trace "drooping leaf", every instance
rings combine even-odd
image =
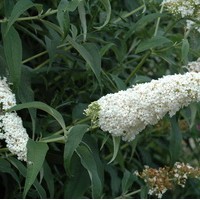
[[[12,25],[13,25],[20,15],[24,13],[25,11],[34,6],[33,2],[29,0],[21,0],[17,1],[17,2],[13,8],[12,13],[11,11],[11,16],[9,17],[8,22],[6,29],[5,34],[7,34]]]
[[[11,164],[16,168],[23,177],[26,177],[27,171],[26,167],[17,159],[13,157],[9,157],[8,159]],[[33,184],[39,195],[41,199],[46,199],[47,197],[46,193],[44,189],[38,181],[37,178]]]
[[[81,22],[81,24],[83,31],[83,39],[84,43],[86,41],[87,33],[87,24],[86,17],[86,13],[85,9],[84,4],[85,1],[83,0],[82,2],[81,0],[78,6],[79,17]]]
[[[123,194],[127,193],[127,192],[132,184],[133,184],[134,178],[133,174],[129,171],[125,169],[124,174],[122,180],[122,192]]]
[[[125,90],[127,88],[126,85],[117,75],[111,74],[111,76],[116,85],[119,91],[120,90]]]
[[[61,0],[58,6],[57,19],[60,27],[63,33],[63,39],[67,36],[68,30],[69,32],[70,22],[69,15],[67,7],[69,5],[69,1],[63,0]]]
[[[17,95],[19,99],[22,103],[30,102],[34,101],[34,93],[31,87],[31,77],[32,69],[24,65],[22,67],[22,71],[20,83],[19,88],[17,91]],[[36,118],[36,110],[34,109],[30,108],[28,109],[31,117],[32,123],[32,131],[33,135],[35,134]]]
[[[163,36],[157,36],[150,39],[146,40],[145,40],[140,43],[136,49],[136,53],[140,53],[146,50],[158,47],[161,47],[162,45],[171,43],[173,42],[169,39]]]
[[[85,60],[94,73],[100,85],[101,81],[100,77],[101,71],[101,59],[100,54],[95,44],[90,43],[86,43],[82,45],[77,43],[77,42],[73,40],[69,35],[67,38],[67,39],[70,44],[76,49]]]
[[[188,58],[189,48],[189,44],[188,39],[184,38],[182,41],[181,54],[182,59],[181,57],[181,59],[184,65],[186,65],[188,62]]]
[[[99,27],[93,27],[99,30],[106,26],[109,22],[110,21],[111,13],[111,9],[110,0],[100,0],[100,1],[103,5],[106,11],[106,19],[104,23],[102,23],[104,24]]]
[[[118,153],[120,145],[121,139],[120,137],[114,137],[113,135],[112,139],[113,137],[113,154],[112,158],[109,162],[108,164],[109,164],[114,161]]]
[[[178,125],[178,123],[176,119],[176,116],[173,116],[170,120],[171,124],[171,128],[170,143],[170,150],[169,148],[171,159],[171,166],[173,166],[175,162],[179,160],[180,155],[181,151],[181,147],[182,135]]]
[[[18,33],[15,29],[14,27],[10,27],[9,31],[5,36],[5,31],[7,26],[4,24],[3,23],[1,27],[2,29],[3,41],[4,47],[4,51],[6,59],[6,64],[7,62],[8,69],[10,76],[11,81],[14,85],[15,89],[18,88],[20,81],[21,77],[22,57],[22,47],[21,40]]]
[[[74,152],[79,145],[84,135],[87,131],[89,126],[86,124],[81,124],[71,127],[68,134],[68,138],[65,144],[64,154],[64,158],[65,166],[66,169],[69,173],[70,164],[72,156]]]
[[[45,160],[43,167],[44,165],[44,178],[46,182],[50,196],[51,200],[54,196],[55,190],[54,183],[55,179],[54,181],[54,176],[52,172],[51,168],[47,162]]]
[[[133,33],[141,31],[148,24],[154,21],[158,18],[163,16],[166,14],[160,13],[152,13],[147,15],[146,15],[141,18],[135,23],[131,26],[129,30],[125,35],[125,40],[126,40],[132,36],[133,34]]]
[[[64,192],[65,190],[64,197],[64,198],[69,199],[80,199],[84,198],[84,194],[88,189],[90,186],[90,178],[89,178],[87,170],[80,164],[80,160],[78,156],[77,155],[72,158],[72,164],[71,171],[72,177],[71,175],[67,181],[66,179],[66,184],[64,187]]]
[[[99,176],[97,168],[98,168],[94,158],[92,154],[86,146],[80,145],[76,150],[78,156],[80,157],[82,165],[83,165],[88,172],[88,173],[90,177],[92,189],[92,197],[95,198],[100,198],[101,196],[103,187],[102,184],[101,180]]]
[[[27,144],[27,161],[28,159],[27,168],[27,172],[24,189],[23,193],[23,197],[25,198],[27,194],[28,191],[35,181],[37,176],[43,165],[46,154],[48,150],[48,146],[46,143],[36,142],[30,139],[29,140]]]
[[[72,12],[75,11],[75,10],[78,6],[82,0],[75,0],[71,1],[67,0],[61,0],[59,4],[59,6],[63,8],[64,11],[68,11]]]
[[[111,182],[110,185],[111,183],[112,196],[115,197],[117,195],[119,195],[121,184],[121,178],[119,177],[117,169],[113,167],[110,165],[106,165],[105,170],[109,173]]]
[[[20,188],[20,183],[19,178],[15,172],[12,168],[11,165],[7,160],[0,158],[0,172],[6,173],[10,174],[13,178],[18,184]]]
[[[53,108],[42,102],[36,101],[33,102],[26,103],[20,104],[19,104],[11,108],[10,111],[19,110],[26,108],[33,108],[40,109],[46,112],[56,119],[57,121],[61,126],[66,136],[67,131],[66,133],[66,128],[64,120],[62,116],[58,111]]]

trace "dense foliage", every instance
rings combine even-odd
[[[17,99],[17,105],[13,108],[23,120],[23,124],[30,138],[27,145],[28,151],[28,162],[21,161],[9,151],[3,139],[0,144],[0,176],[1,198],[145,198],[149,198],[148,191],[148,185],[135,172],[142,172],[147,165],[152,168],[167,167],[173,167],[176,162],[187,163],[194,167],[198,167],[200,162],[199,133],[199,104],[194,102],[171,118],[167,115],[156,125],[148,127],[143,131],[131,142],[124,142],[118,137],[113,137],[108,133],[102,131],[83,114],[89,104],[107,94],[124,90],[137,83],[148,82],[168,74],[184,73],[188,70],[184,66],[200,57],[200,47],[199,32],[194,29],[189,32],[185,27],[185,19],[168,13],[161,5],[162,0],[60,0],[50,0],[46,1],[34,0],[0,0],[0,22],[1,26],[0,49],[0,75],[7,78],[11,88]],[[200,180],[189,177],[184,188],[176,185],[164,194],[164,198],[200,198]]]

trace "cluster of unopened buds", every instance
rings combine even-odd
[[[172,190],[176,185],[180,185],[181,187],[185,187],[186,182],[188,178],[200,178],[200,168],[194,168],[188,164],[180,163],[181,162],[176,162],[172,168],[168,167],[158,168],[159,169],[150,168],[149,166],[145,166],[145,169],[141,172],[137,172],[136,170],[135,174],[144,180],[147,185],[149,189],[149,190],[148,194],[157,196],[158,198],[162,198],[163,194],[168,190]]]

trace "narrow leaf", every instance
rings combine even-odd
[[[0,172],[6,173],[10,174],[17,183],[18,183],[18,184],[20,188],[20,183],[19,178],[13,169],[12,169],[10,164],[7,160],[0,158]]]
[[[31,2],[33,1],[27,0],[19,0],[15,5],[11,13],[11,15],[8,20],[9,20],[7,26],[5,33],[6,35],[7,33],[11,27],[15,22],[21,14],[22,14],[28,9],[34,6],[35,5]]]
[[[181,151],[181,147],[182,135],[179,128],[178,123],[176,119],[176,116],[173,116],[170,120],[171,124],[171,128],[170,145],[170,150],[171,162],[171,166],[173,166],[176,161],[178,161]]]
[[[15,29],[14,27],[11,27],[9,31],[5,36],[4,32],[5,34],[6,25],[4,24],[2,24],[2,35],[4,35],[3,40],[4,47],[4,51],[8,68],[8,72],[9,70],[11,80],[15,87],[16,88],[18,88],[20,81],[21,76],[22,58],[22,47],[21,40],[18,33]]]
[[[63,40],[66,37],[69,30],[70,22],[68,10],[66,9],[68,4],[69,4],[69,2],[65,0],[61,0],[58,6],[57,19],[60,27],[63,33]]]
[[[68,172],[69,172],[70,164],[71,159],[74,152],[79,145],[82,140],[82,139],[84,135],[87,131],[89,126],[86,124],[82,124],[74,126],[69,130],[67,142],[65,143],[64,156],[65,167]]]
[[[106,26],[109,22],[110,21],[111,13],[111,9],[110,0],[100,0],[100,1],[103,5],[106,11],[107,17],[106,15],[106,19],[102,26],[98,27],[93,27],[99,30]]]
[[[21,103],[24,103],[34,101],[34,93],[31,87],[31,74],[32,70],[31,68],[24,65],[22,67],[22,71],[21,78],[18,90],[17,89],[18,98],[20,99]],[[29,108],[31,109],[28,109],[32,120],[32,129],[33,137],[35,133],[36,121],[36,111],[37,110]]]
[[[79,146],[76,151],[78,156],[80,157],[82,165],[83,165],[88,172],[88,173],[90,177],[92,189],[92,197],[95,198],[99,198],[101,197],[102,189],[102,185],[101,180],[98,173],[98,168],[96,164],[95,160],[92,154],[86,146]]]
[[[46,143],[36,142],[30,139],[29,140],[27,144],[27,150],[28,148],[27,157],[28,163],[27,168],[27,172],[24,189],[23,196],[23,198],[25,198],[29,189],[35,181],[38,174],[42,167],[46,154],[48,150],[48,146]]]
[[[25,103],[21,104],[19,104],[11,108],[10,111],[19,110],[26,108],[33,108],[40,109],[46,112],[56,119],[57,121],[61,126],[66,136],[66,133],[67,135],[65,123],[63,118],[61,114],[58,111],[44,103],[38,101],[34,101],[34,102]]]
[[[108,164],[109,164],[114,161],[118,153],[121,140],[121,138],[119,137],[112,137],[113,139],[113,156],[111,160],[110,160]]]
[[[9,157],[8,159],[11,164],[17,169],[22,176],[26,178],[27,170],[25,166],[17,159],[13,157]],[[44,189],[38,181],[37,178],[33,184],[39,195],[41,199],[46,199],[47,197],[46,193]]]
[[[84,1],[81,1],[78,6],[78,10],[81,23],[81,24],[83,31],[83,39],[84,43],[86,41],[87,33],[87,29],[86,14],[84,5]]]
[[[186,38],[182,40],[181,54],[182,58],[181,58],[183,62],[183,63],[185,66],[188,62],[188,57],[189,49],[189,45],[188,38],[187,40]]]
[[[101,67],[101,59],[100,54],[95,44],[89,43],[83,45],[79,44],[75,41],[69,36],[67,38],[69,43],[76,49],[85,60],[94,73],[100,85],[101,81],[100,79]]]
[[[44,162],[44,178],[46,182],[50,196],[51,200],[54,196],[55,191],[54,184],[54,176],[50,167],[47,162]]]
[[[71,1],[65,0],[61,0],[59,4],[59,6],[63,8],[64,11],[70,11],[71,12],[76,11],[74,10],[78,7],[79,3],[83,0],[75,0]]]
[[[89,178],[87,170],[80,164],[80,160],[78,156],[76,155],[72,160],[72,168],[71,166],[72,172],[71,170],[72,175],[66,181],[66,185],[64,189],[64,198],[67,199],[82,199],[84,198],[84,194],[88,189],[90,186],[90,178]]]
[[[158,36],[154,37],[150,39],[143,41],[140,43],[136,50],[136,53],[139,53],[152,48],[159,47],[165,44],[169,43],[173,42],[172,41],[165,37],[161,36]]]
[[[133,174],[129,171],[125,169],[123,178],[122,179],[122,192],[123,194],[127,193],[131,185],[133,184],[134,178]]]

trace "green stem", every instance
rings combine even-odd
[[[140,10],[145,8],[145,5],[143,5],[134,10],[130,12],[125,14],[118,18],[114,21],[112,22],[115,23],[116,23],[122,20],[123,19],[124,19],[134,14]]]
[[[132,72],[129,76],[125,82],[127,85],[131,79],[142,66],[148,57],[150,56],[151,52],[149,51],[147,51],[145,55],[144,55],[142,59]]]
[[[33,56],[28,58],[23,61],[22,60],[22,64],[24,64],[34,59],[39,57],[48,53],[48,51],[46,50],[44,51],[39,53]],[[68,43],[66,43],[61,45],[60,45],[55,48],[59,49],[66,46]],[[73,47],[69,46],[65,48],[65,52],[66,51],[72,48]]]
[[[129,197],[142,191],[140,190],[142,189],[138,189],[138,190],[125,194],[120,195],[122,196],[117,197],[117,199],[121,199],[122,198],[123,199],[127,197]]]
[[[33,70],[35,71],[39,69],[45,65],[51,60],[49,59],[46,60],[35,68]]]
[[[46,51],[44,51],[33,56],[28,58],[23,61],[22,60],[22,64],[26,63],[30,61],[43,55],[47,53],[48,53],[47,49]]]
[[[158,17],[156,24],[155,33],[154,31],[154,36],[156,36],[158,31],[158,29],[160,22],[160,17]],[[163,12],[164,4],[162,4],[160,12],[161,14]]]
[[[41,142],[48,143],[54,142],[65,143],[66,139],[66,137],[64,136],[62,136],[60,137],[48,139],[43,138],[39,141]]]
[[[86,117],[86,118],[76,121],[75,124],[79,124],[90,121],[90,117]]]
[[[58,12],[57,8],[56,10],[49,10],[45,13],[42,15],[40,14],[36,16],[24,17],[19,18],[15,21],[24,21],[35,20],[39,20],[47,16],[48,16],[52,15]],[[0,19],[0,23],[5,23],[9,21],[9,19],[5,18],[1,20]]]
[[[66,136],[55,137],[55,136],[59,136],[59,135],[63,134],[63,129],[60,130],[54,133],[49,136],[43,138],[39,141],[48,143],[51,142],[59,142],[63,143],[63,139],[65,142]],[[89,121],[91,119],[88,117],[85,118],[80,120],[75,123],[76,124],[81,124],[81,123]],[[73,126],[71,125],[69,126],[67,126],[66,129],[67,131]]]

